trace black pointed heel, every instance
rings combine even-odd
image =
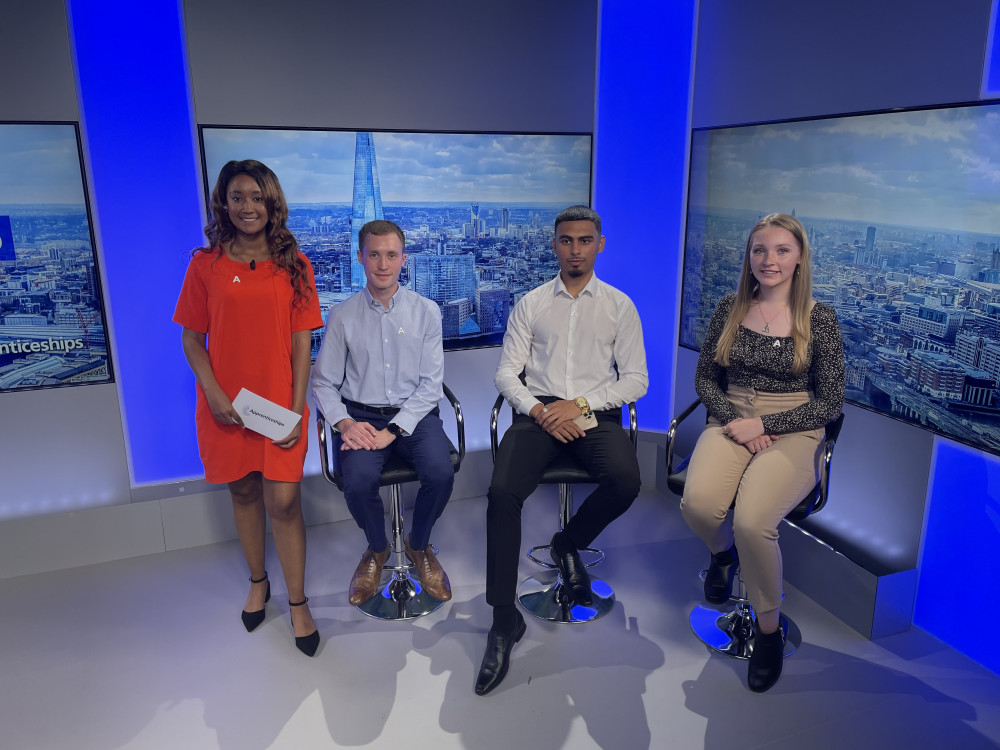
[[[320,640],[318,629],[305,636],[295,636],[295,645],[304,654],[311,657],[316,654]],[[301,602],[289,602],[289,607],[296,607],[305,605],[310,600],[306,596]]]
[[[265,608],[256,611],[250,612],[243,610],[241,613],[241,618],[247,632],[251,632],[259,626],[263,621],[265,617]],[[253,584],[268,581],[265,599],[265,605],[271,598],[270,585],[267,572],[265,570],[265,575],[259,579],[253,579],[251,575],[249,580]]]

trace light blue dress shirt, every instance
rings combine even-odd
[[[441,401],[444,366],[441,312],[436,303],[404,287],[399,287],[391,299],[387,310],[374,299],[366,287],[329,311],[323,343],[312,371],[311,385],[316,404],[332,426],[349,416],[343,398],[372,406],[392,406],[401,409],[391,420],[410,435],[419,421]]]

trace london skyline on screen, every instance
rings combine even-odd
[[[795,214],[805,225],[812,250],[814,298],[836,308],[845,344],[848,400],[1000,454],[1000,143],[1000,104],[875,114],[696,131],[693,136],[682,302],[681,345],[699,349],[718,299],[735,289],[749,230],[767,212]]]
[[[76,126],[69,123],[0,123],[0,392],[56,386],[109,382],[111,373],[102,300],[84,188]]]
[[[254,158],[268,165],[277,174],[290,206],[289,227],[314,266],[324,320],[330,307],[364,286],[363,272],[356,259],[356,233],[362,223],[378,217],[399,223],[407,238],[407,260],[399,281],[438,303],[441,308],[445,349],[500,345],[511,308],[523,295],[559,272],[551,246],[554,218],[565,207],[590,201],[591,135],[574,134],[400,133],[396,132],[246,129],[202,126],[206,187],[210,190],[221,167],[231,159]],[[314,355],[318,349],[321,331],[314,338]]]

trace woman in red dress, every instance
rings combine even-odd
[[[209,244],[193,253],[173,319],[182,326],[183,351],[198,381],[196,419],[199,447],[207,481],[227,484],[231,493],[236,527],[249,568],[251,585],[241,617],[248,632],[263,622],[265,604],[270,598],[270,586],[264,565],[265,513],[270,517],[277,555],[285,577],[296,645],[305,655],[314,656],[320,640],[304,594],[305,528],[301,508],[300,484],[308,441],[303,430],[309,419],[306,403],[312,330],[323,326],[312,269],[286,225],[289,209],[276,175],[259,161],[231,161],[223,167],[211,196],[211,218],[205,230]],[[232,401],[243,388],[303,416],[288,436],[274,441],[246,428]]]

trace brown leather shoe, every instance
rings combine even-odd
[[[349,591],[349,603],[354,606],[358,606],[371,598],[376,593],[380,580],[383,567],[390,553],[390,548],[388,544],[385,550],[379,553],[374,553],[369,547],[363,554],[351,580]]]
[[[443,602],[451,599],[452,595],[449,578],[429,545],[425,550],[415,550],[411,547],[407,536],[404,542],[407,556],[414,565],[418,579],[423,589],[433,598]]]

